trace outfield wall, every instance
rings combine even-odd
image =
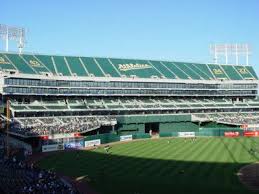
[[[118,124],[118,131],[136,131],[140,133],[145,133],[145,124],[141,123],[136,123],[138,124],[134,123],[126,124],[120,124],[122,123]]]
[[[191,115],[184,115],[178,114],[180,115],[140,115],[122,116],[117,118],[117,123],[116,130],[121,132],[122,131],[129,131],[141,133],[145,133],[145,124],[152,123],[158,123],[159,131],[164,132],[168,132],[172,131],[177,130],[183,131],[193,129],[191,130],[197,131],[199,127],[195,124],[191,122]]]
[[[165,132],[159,133],[159,137],[172,137],[183,138],[204,137],[227,137],[231,138],[243,136],[252,137],[259,137],[259,131],[244,131],[243,129],[237,128],[201,128],[200,130],[196,131],[188,131],[176,130],[172,132]],[[107,143],[131,141],[137,139],[147,139],[152,137],[147,133],[131,133],[127,131],[128,132],[117,133],[119,134],[112,133],[100,134],[96,135],[86,136],[82,139],[83,144],[78,147],[74,146],[66,146],[64,143],[62,148],[65,149],[73,148],[74,149],[79,149],[83,147],[92,147]],[[46,151],[49,151],[60,150],[60,144],[55,144],[57,145],[59,149],[58,150],[55,146],[53,150],[54,145],[50,145],[51,149]],[[47,150],[46,149],[42,149],[45,151]],[[248,133],[250,134],[245,134]]]
[[[177,131],[181,132],[182,131],[199,131],[199,126],[197,124],[190,122],[176,122],[172,123],[159,123],[159,127],[160,133],[168,133]]]
[[[159,135],[161,137],[178,137],[182,136],[180,134],[185,132],[188,133],[190,132],[194,134],[194,136],[201,137],[223,137],[225,136],[225,132],[238,132],[239,136],[243,136],[243,129],[237,128],[213,128],[215,129],[209,128],[202,128],[199,130],[195,130],[197,131],[185,129],[187,130],[177,130],[169,132],[160,132]],[[132,139],[140,139],[151,138],[151,136],[147,133],[122,132],[118,134],[110,134],[112,133],[103,134],[88,136],[85,137],[85,141],[89,141],[97,139],[100,139],[102,144],[110,143],[120,141],[122,136],[132,135]]]
[[[123,116],[117,117],[117,122],[122,124],[145,123],[150,123],[157,122],[161,123],[166,122],[184,122],[191,121],[191,114],[187,115],[186,114],[184,115],[178,114],[176,115],[135,115]]]
[[[101,144],[111,143],[114,142],[121,141],[121,137],[124,136],[128,135],[132,135],[132,139],[143,139],[152,137],[148,134],[143,133],[123,134],[119,135],[115,134],[110,134],[111,133],[107,134],[103,134],[88,136],[85,137],[85,141],[89,141],[99,139],[101,140]]]

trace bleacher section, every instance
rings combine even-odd
[[[0,70],[5,71],[14,71],[25,74],[44,74],[48,73],[60,76],[72,76],[87,77],[91,76],[96,77],[130,77],[134,76],[140,78],[152,78],[156,77],[159,78],[197,80],[212,80],[219,79],[234,80],[257,79],[257,75],[256,74],[251,66],[222,65],[214,64],[203,64],[179,62],[140,60],[105,58],[77,57],[63,56],[36,55],[22,54],[22,55],[6,53],[0,53]]]
[[[44,100],[40,101],[34,101],[29,104],[18,102],[11,100],[11,110],[14,112],[30,112],[36,110],[40,112],[59,111],[71,111],[86,110],[90,111],[99,110],[99,111],[104,110],[110,111],[115,110],[126,110],[130,109],[139,110],[179,110],[183,109],[198,110],[214,109],[231,108],[259,108],[259,99],[247,99],[243,101],[233,101],[230,99],[215,99],[211,98],[203,99],[194,99],[174,98],[170,97],[166,98],[133,98],[92,98],[73,100],[68,99],[58,100],[48,101]]]
[[[12,158],[4,160],[0,160],[0,192],[8,194],[25,194],[34,193],[40,194],[47,193],[78,194],[79,192],[70,184],[66,181],[58,177],[55,172],[40,169],[22,161],[17,160],[15,156]]]
[[[106,116],[100,116],[96,117],[90,116],[87,117],[83,116],[75,116],[71,117],[28,117],[26,118],[22,117],[18,117],[13,120],[10,130],[10,133],[18,135],[23,137],[42,136],[47,136],[55,134],[61,134],[82,133],[88,132],[98,128],[101,126],[107,126],[116,124],[116,119],[112,117]]]
[[[237,126],[248,125],[254,125],[254,124],[258,125],[259,113],[257,112],[244,112],[242,113],[220,113],[202,114],[193,114],[192,116],[192,120],[195,121],[199,121],[206,122],[210,121],[223,124],[233,125]]]

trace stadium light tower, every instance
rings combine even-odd
[[[246,44],[211,44],[210,47],[210,53],[213,54],[214,58],[214,63],[216,63],[217,65],[219,57],[225,57],[225,63],[228,64],[229,60],[229,56],[235,56],[235,64],[239,65],[239,61],[240,57],[245,56],[246,60],[246,65],[249,65],[249,57],[251,54],[251,49],[250,45]]]
[[[5,24],[0,24],[0,37],[4,42],[5,40],[5,49],[7,53],[9,50],[9,40],[13,40],[17,42],[18,44],[19,53],[21,54],[25,44],[25,29],[23,28],[11,26],[3,25]]]

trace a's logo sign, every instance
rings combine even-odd
[[[41,66],[40,63],[34,60],[30,60],[29,62],[31,66],[37,67]]]
[[[216,74],[223,74],[222,70],[220,69],[213,69],[213,73]]]
[[[132,70],[143,69],[152,68],[150,65],[146,64],[135,64],[129,63],[131,64],[119,64],[118,66],[120,71],[125,71]]]
[[[2,57],[0,57],[0,64],[10,64],[8,61],[7,63],[3,57]]]
[[[248,70],[245,68],[238,68],[238,72],[241,74],[248,74]]]

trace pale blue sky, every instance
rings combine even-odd
[[[209,62],[213,60],[209,53],[208,48],[210,43],[250,43],[253,53],[251,57],[251,63],[253,63],[258,74],[259,74],[259,34],[259,0],[253,0],[136,0],[130,0],[126,1],[118,0],[46,0],[0,0],[1,11],[0,14],[0,23],[25,27],[28,30],[27,35],[27,44],[24,51],[50,54],[94,56],[170,60],[201,62]],[[3,50],[3,42],[1,42],[0,49]],[[15,50],[14,45],[11,45],[11,50]]]

